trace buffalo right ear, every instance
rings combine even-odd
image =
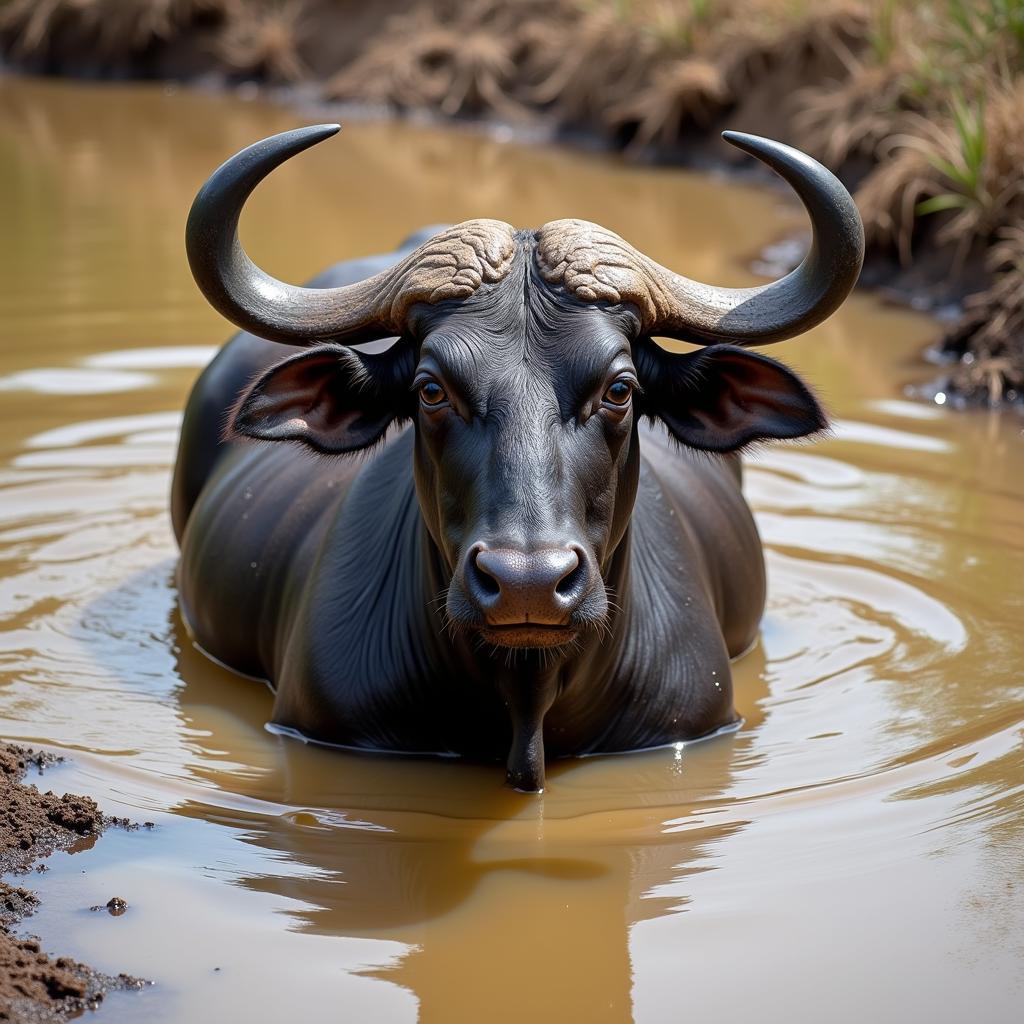
[[[827,416],[806,384],[788,367],[768,357],[735,346],[720,344],[681,354],[670,353],[649,339],[640,339],[633,352],[643,392],[643,412],[662,421],[677,440],[694,449],[718,453],[736,452],[758,441],[805,437],[827,429]]]
[[[409,390],[414,368],[412,350],[402,339],[386,352],[372,355],[334,344],[323,345],[287,358],[259,375],[243,394],[229,418],[225,439],[244,437],[267,441],[297,441],[325,454],[340,454],[362,450],[381,440],[391,423],[408,417],[411,400]]]

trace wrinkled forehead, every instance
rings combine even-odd
[[[597,372],[618,357],[630,355],[633,317],[614,311],[574,304],[569,308],[540,294],[542,285],[495,315],[496,310],[473,308],[471,301],[450,309],[435,309],[420,327],[420,363],[432,362],[445,372],[479,379],[506,378],[513,373],[548,373],[557,378]]]
[[[583,300],[546,272],[537,248],[542,232],[519,232],[515,254],[501,280],[480,285],[469,297],[435,304],[421,303],[412,311],[411,326],[419,344],[421,361],[433,361],[446,370],[486,376],[503,375],[517,368],[546,368],[568,373],[590,370],[628,352],[640,326],[637,312],[630,304]]]

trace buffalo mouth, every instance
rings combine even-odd
[[[542,648],[562,646],[572,643],[580,631],[574,627],[524,622],[520,623],[481,627],[477,630],[484,641],[493,645],[512,648]]]

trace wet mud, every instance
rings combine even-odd
[[[33,1024],[72,1019],[86,1010],[97,1009],[108,991],[138,989],[146,983],[123,974],[117,977],[101,974],[69,957],[55,956],[44,950],[38,937],[20,935],[22,922],[39,908],[39,899],[31,887],[32,874],[46,870],[45,860],[58,850],[65,851],[99,837],[108,824],[93,799],[68,793],[60,796],[22,781],[31,768],[42,777],[46,768],[60,760],[56,756],[11,744],[0,743],[0,875],[10,880],[0,881],[0,1020]]]

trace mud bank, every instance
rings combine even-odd
[[[721,129],[749,130],[795,144],[826,162],[855,193],[868,231],[866,283],[921,308],[941,308],[951,315],[952,326],[931,357],[946,367],[931,389],[954,404],[1024,406],[1024,211],[1023,145],[1015,128],[1024,112],[1024,22],[1017,5],[988,0],[930,0],[912,7],[885,0],[832,0],[811,6],[770,0],[587,2],[579,0],[384,0],[373,5],[334,0],[0,0],[0,58],[10,69],[94,78],[183,80],[222,87],[243,84],[290,90],[285,99],[334,103],[352,109],[502,123],[506,128],[626,151],[638,159],[675,164],[740,167],[742,160],[718,139]]]
[[[67,1020],[99,1006],[108,990],[140,988],[147,983],[123,974],[116,977],[105,975],[67,957],[55,957],[43,951],[39,939],[16,935],[13,928],[36,910],[39,900],[28,884],[23,886],[0,880],[0,1021],[46,1022]],[[0,742],[0,874],[16,876],[47,870],[42,861],[57,850],[67,850],[98,837],[109,824],[130,827],[126,821],[105,818],[94,801],[87,797],[42,791],[22,781],[31,767],[42,776],[59,757]]]

